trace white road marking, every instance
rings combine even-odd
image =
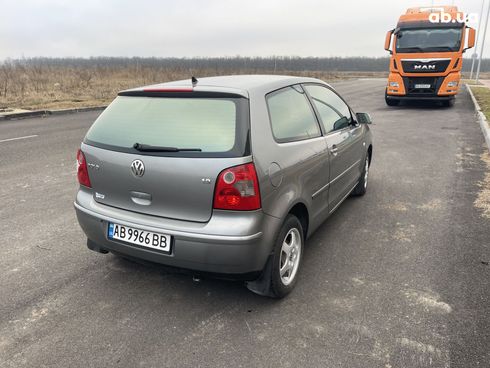
[[[20,137],[12,138],[1,140],[0,139],[0,143],[5,142],[13,141],[18,140],[26,139],[31,138],[38,137],[38,135],[31,135],[27,136],[24,136]]]

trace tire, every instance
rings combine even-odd
[[[389,106],[398,106],[400,104],[400,100],[396,99],[391,99],[385,98],[386,104]]]
[[[369,159],[369,152],[366,156],[365,162],[364,163],[364,167],[358,183],[356,187],[354,189],[352,193],[353,196],[363,196],[367,191],[368,184],[369,168],[370,164]]]
[[[400,100],[398,99],[396,99],[388,98],[387,92],[385,90],[385,101],[388,106],[398,106],[400,104]]]
[[[442,102],[442,106],[445,107],[453,107],[455,103],[455,99],[449,99],[451,100],[444,101]]]
[[[250,290],[261,295],[268,296],[274,298],[282,298],[289,294],[294,288],[296,284],[301,264],[304,246],[304,234],[302,226],[299,220],[296,216],[289,214],[286,218],[279,232],[274,245],[273,254],[269,257],[261,277],[257,280],[247,285]]]

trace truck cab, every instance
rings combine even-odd
[[[390,106],[396,106],[403,100],[423,100],[438,101],[447,106],[452,106],[456,95],[459,91],[463,58],[463,53],[475,45],[475,30],[465,24],[465,17],[464,13],[459,12],[456,6],[444,6],[440,7],[420,8],[411,8],[399,18],[396,28],[387,32],[385,43],[385,49],[391,53],[388,81],[385,96],[386,103]]]

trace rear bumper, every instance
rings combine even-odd
[[[165,265],[198,271],[221,274],[231,274],[238,275],[258,273],[262,270],[272,249],[276,235],[280,227],[281,223],[279,219],[265,214],[261,211],[244,212],[222,211],[215,211],[208,223],[197,223],[166,219],[131,212],[102,205],[94,201],[89,191],[80,190],[74,204],[79,224],[87,236],[89,247],[107,251]],[[145,249],[109,239],[107,235],[108,222],[116,223],[144,230],[172,235],[172,254],[165,254],[149,249]]]

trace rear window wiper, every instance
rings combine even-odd
[[[155,146],[137,143],[133,144],[133,148],[141,152],[200,152],[203,150],[199,148],[181,148],[173,147]]]

